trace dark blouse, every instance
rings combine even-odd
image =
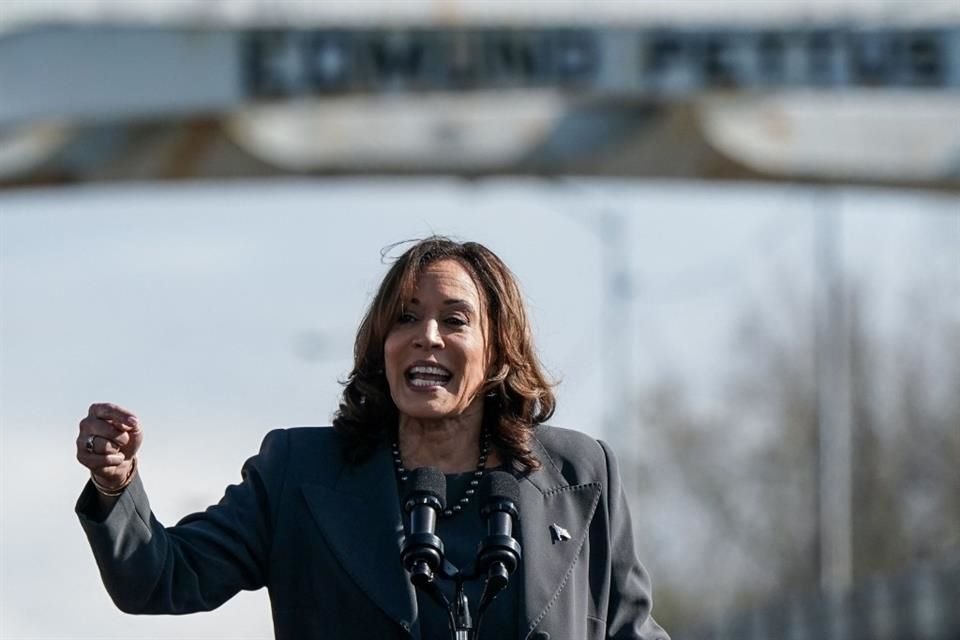
[[[486,534],[486,525],[481,518],[477,502],[475,497],[465,510],[448,518],[439,518],[436,532],[443,542],[446,559],[463,572],[472,572],[478,546]],[[506,589],[499,593],[484,614],[480,630],[480,640],[502,640],[518,637],[517,627],[523,566],[522,559],[520,565],[512,576]],[[422,640],[446,640],[451,638],[447,612],[429,596],[417,590],[417,598]],[[446,474],[448,504],[462,497],[474,473]],[[471,615],[475,628],[478,622],[476,614],[483,588],[483,578],[478,578],[465,583],[465,592],[469,601]],[[454,581],[437,577],[440,587],[450,602],[454,601],[455,588]]]

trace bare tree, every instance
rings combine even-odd
[[[687,625],[791,593],[810,593],[818,588],[817,468],[817,409],[812,302],[787,281],[779,286],[776,301],[746,309],[732,349],[720,403],[706,411],[700,408],[682,384],[667,376],[639,393],[638,404],[647,433],[654,434],[647,454],[638,461],[637,493],[673,489],[700,523],[706,523],[708,544],[692,544],[676,569],[660,567],[658,612],[667,623],[674,619]],[[920,560],[941,557],[960,550],[960,319],[955,303],[943,297],[943,283],[916,283],[886,325],[877,321],[869,290],[856,282],[848,287],[853,429],[852,525],[853,571],[855,582],[876,574],[899,571]],[[677,474],[664,476],[664,468],[679,469]]]

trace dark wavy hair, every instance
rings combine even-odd
[[[531,330],[522,296],[515,277],[501,259],[483,245],[473,242],[458,242],[441,236],[433,236],[416,242],[392,263],[359,327],[354,345],[354,366],[347,379],[333,424],[345,441],[344,456],[353,463],[367,458],[382,442],[395,436],[400,414],[392,399],[385,372],[384,344],[387,336],[399,317],[404,303],[412,297],[420,274],[429,264],[446,259],[455,260],[464,267],[476,283],[485,303],[492,376],[488,378],[481,391],[484,395],[484,423],[493,443],[504,458],[527,471],[541,466],[530,449],[534,428],[551,417],[555,408],[555,398],[533,345]]]

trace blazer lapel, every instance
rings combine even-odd
[[[399,504],[394,468],[387,449],[381,447],[369,460],[359,465],[345,465],[333,489],[315,484],[303,484],[302,489],[312,515],[326,542],[343,567],[373,602],[406,629],[410,629],[416,616],[416,594],[399,559],[404,530]]]
[[[591,483],[571,486],[566,481],[538,440],[535,445],[542,467],[520,480],[520,537],[522,546],[524,595],[521,610],[521,637],[528,637],[545,616],[548,607],[564,588],[587,535],[590,523],[600,498],[600,483]],[[569,534],[569,539],[556,539],[549,528],[555,524]]]

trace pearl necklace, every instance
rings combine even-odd
[[[453,506],[449,506],[442,511],[442,516],[448,518],[462,511],[470,503],[471,499],[476,493],[479,482],[484,472],[489,450],[489,434],[485,428],[481,434],[481,440],[480,453],[476,469],[463,496],[459,498]],[[398,442],[396,438],[392,444],[392,450],[395,470],[400,483],[405,483],[408,478],[408,470],[403,466]]]

